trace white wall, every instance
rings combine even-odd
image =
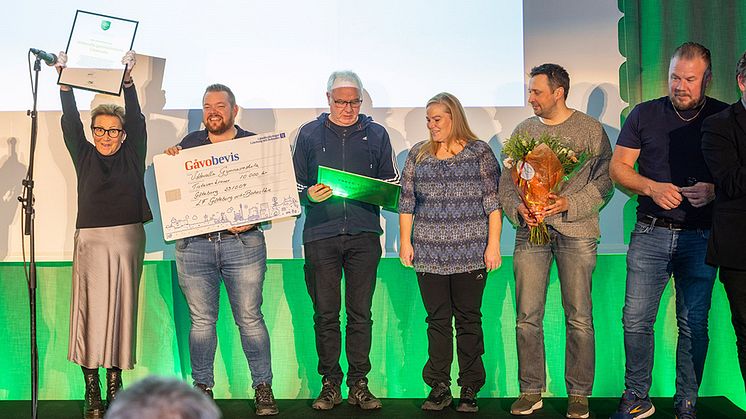
[[[568,105],[598,118],[604,124],[614,145],[619,129],[619,114],[625,106],[618,94],[618,70],[623,61],[617,46],[617,23],[621,15],[614,0],[524,0],[525,70],[543,62],[553,62],[563,65],[572,76]],[[39,116],[39,133],[35,167],[36,189],[36,252],[38,260],[71,260],[76,211],[76,185],[74,169],[62,140],[58,112],[41,112]],[[163,242],[153,177],[152,156],[180,140],[186,133],[200,128],[201,110],[164,110],[170,92],[162,91],[163,73],[169,58],[140,56],[134,74],[143,110],[148,120],[149,144],[146,179],[150,204],[157,218],[145,226],[148,235],[147,258],[173,258],[173,244]],[[20,260],[22,256],[20,205],[17,200],[29,157],[30,120],[24,112],[0,112],[0,261]],[[388,128],[399,162],[403,164],[407,149],[427,136],[423,108],[376,108],[376,97],[367,98],[362,111]],[[499,153],[500,143],[520,121],[533,114],[529,106],[510,108],[468,108],[467,115],[474,131]],[[238,117],[238,124],[257,133],[282,129],[295,131],[302,123],[313,118],[325,109],[278,109],[250,110],[242,109]],[[301,257],[301,225],[294,220],[275,221],[266,234],[270,258]],[[602,212],[602,235],[600,252],[623,252],[622,208],[627,198],[618,191],[612,201]],[[382,223],[386,232],[382,240],[390,257],[396,253],[397,215],[384,212]],[[506,223],[502,239],[504,253],[512,253],[514,230]],[[95,96],[93,104],[113,101],[111,96]],[[200,97],[205,86],[194,86],[193,95]],[[8,83],[29,83],[28,80],[7,80]],[[432,86],[432,94],[440,92],[439,86]],[[43,71],[50,73],[54,70],[44,67]],[[494,43],[507,42],[495,38]],[[83,112],[86,126],[88,114]],[[442,51],[445,60],[449,51]],[[319,96],[325,95],[321,86]]]

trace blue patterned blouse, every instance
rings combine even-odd
[[[499,208],[498,189],[500,169],[494,154],[484,141],[474,141],[467,143],[462,151],[451,158],[440,160],[429,154],[415,165],[415,158],[426,140],[415,145],[409,152],[401,179],[402,188],[399,203],[399,212],[403,214],[413,214],[413,226],[412,243],[414,250],[414,267],[416,271],[444,275],[467,272],[485,267],[484,256],[488,238],[488,215]]]

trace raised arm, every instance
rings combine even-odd
[[[85,136],[85,133],[72,88],[66,85],[60,85],[60,93],[62,108],[61,126],[66,147],[72,158],[74,163],[76,163],[83,147],[90,146]],[[59,74],[66,66],[67,56],[65,52],[59,51],[58,60],[55,66]]]
[[[141,110],[133,80],[131,74],[132,70],[136,64],[135,51],[128,51],[122,59],[122,63],[126,65],[123,83],[123,90],[125,102],[125,118],[124,129],[127,134],[127,141],[136,148],[138,153],[144,160],[147,150],[147,135],[145,118]]]

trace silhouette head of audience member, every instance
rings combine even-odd
[[[105,419],[221,419],[221,413],[213,401],[181,380],[163,377],[151,376],[135,383],[119,394],[108,410]]]

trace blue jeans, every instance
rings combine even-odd
[[[623,320],[626,361],[625,386],[639,397],[647,397],[651,386],[654,350],[654,340],[653,329],[662,294],[672,275],[674,279],[678,330],[676,361],[676,392],[674,398],[675,405],[687,399],[695,404],[702,375],[709,341],[708,334],[708,313],[710,308],[712,291],[717,269],[705,264],[705,259],[709,230],[673,230],[663,227],[658,227],[646,222],[638,222],[632,232],[627,258],[627,279]]]
[[[547,245],[540,246],[529,244],[529,228],[519,228],[516,233],[516,243],[513,262],[516,285],[516,302],[517,306],[516,335],[519,369],[519,384],[521,393],[537,394],[546,390],[546,374],[543,324],[550,267],[554,257],[557,265],[566,322],[565,381],[569,395],[587,396],[591,395],[595,372],[595,341],[591,298],[592,276],[596,263],[597,244],[596,239],[567,237],[549,227],[551,239]]]
[[[266,246],[263,233],[257,228],[237,235],[225,234],[217,238],[208,239],[200,235],[179,240],[176,244],[176,259],[179,283],[188,303],[191,321],[189,342],[193,381],[210,387],[214,386],[214,361],[217,344],[216,324],[219,308],[220,283],[224,282],[235,321],[238,326],[243,349],[249,365],[254,389],[261,383],[271,384],[272,379],[269,335],[261,311],[264,276],[266,269]]]

